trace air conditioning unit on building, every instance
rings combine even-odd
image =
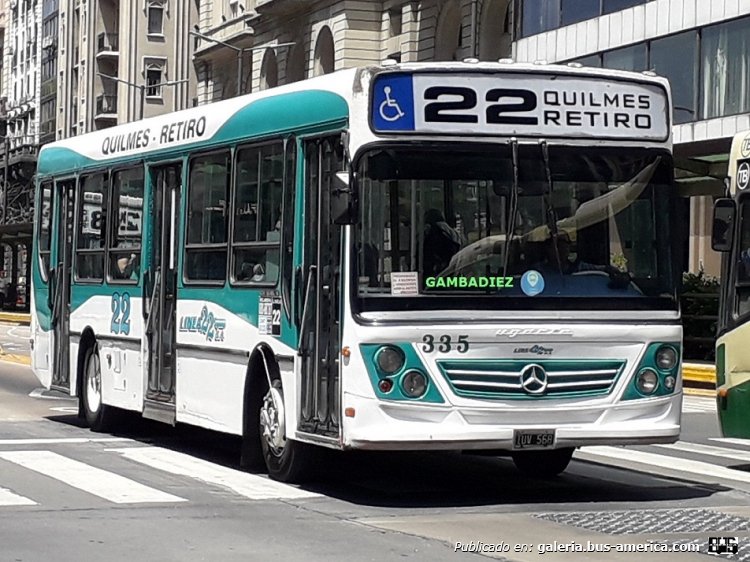
[[[6,52],[11,56],[15,54],[15,49],[13,45],[7,47]]]

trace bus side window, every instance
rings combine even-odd
[[[281,217],[282,207],[284,167],[284,150],[281,141],[271,144],[240,149],[237,154],[235,191],[233,200],[234,224],[232,236],[232,280],[239,283],[274,285],[279,281],[280,267]]]
[[[49,275],[51,255],[51,241],[53,208],[52,210],[53,200],[52,196],[53,190],[52,182],[45,182],[40,185],[41,193],[41,213],[38,213],[39,219],[39,236],[38,234],[39,253],[41,261],[41,270],[42,278],[46,281]]]
[[[750,313],[750,199],[745,198],[740,201],[740,227],[735,273],[736,299],[736,314],[739,316],[744,316]]]
[[[139,271],[142,235],[144,176],[142,165],[135,168],[116,172],[113,177],[112,193],[113,201],[113,216],[118,220],[111,220],[112,228],[109,255],[109,275],[111,279],[135,282],[139,279]]]
[[[76,273],[77,279],[85,281],[102,281],[104,276],[104,265],[106,241],[107,207],[108,173],[98,173],[82,177],[80,181],[79,214],[76,248]]]
[[[227,251],[227,206],[229,190],[230,151],[222,152],[199,156],[191,160],[188,190],[188,209],[186,255],[184,272],[186,281],[223,283],[226,277]]]

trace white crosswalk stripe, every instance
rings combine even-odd
[[[57,480],[75,488],[117,504],[172,502],[181,502],[187,500],[149,487],[114,473],[69,458],[51,451],[7,451],[0,453],[0,458]]]
[[[0,506],[12,506],[33,505],[37,505],[37,503],[30,499],[16,494],[4,488],[0,488]]]
[[[702,461],[698,461],[669,455],[664,455],[638,450],[607,446],[595,446],[581,449],[575,453],[575,458],[608,464],[614,461],[615,464],[622,463],[638,469],[646,469],[652,473],[657,473],[665,469],[679,473],[687,478],[694,476],[700,481],[709,481],[713,482],[730,481],[750,484],[750,473]]]
[[[259,476],[225,467],[175,451],[153,447],[109,449],[131,460],[177,475],[191,477],[211,484],[215,484],[229,489],[241,496],[251,499],[301,499],[319,497],[319,494],[306,491]]]
[[[685,395],[683,398],[683,404],[682,409],[683,413],[716,413],[717,409],[716,406],[716,402],[714,398],[698,396]]]

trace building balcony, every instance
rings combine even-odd
[[[117,120],[117,95],[111,94],[99,94],[96,99],[96,103],[95,120]]]
[[[110,33],[102,32],[97,37],[97,47],[96,56],[97,60],[105,58],[117,58],[119,55],[118,33]]]

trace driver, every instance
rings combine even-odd
[[[571,259],[571,239],[567,232],[559,231],[546,240],[545,255],[545,261],[539,266],[539,270],[547,274],[561,273],[566,276],[577,273],[598,271],[606,273],[610,276],[610,282],[611,288],[626,288],[630,282],[630,275],[610,265],[601,265],[589,263],[578,259]]]

